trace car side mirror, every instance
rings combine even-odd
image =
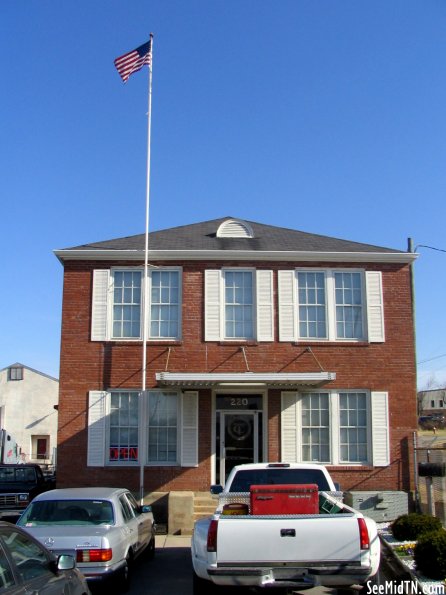
[[[57,567],[58,571],[71,570],[75,568],[75,560],[73,556],[65,554],[63,554],[57,557]]]
[[[144,513],[148,513],[152,512],[152,507],[149,505],[142,505],[141,508],[141,512]]]
[[[218,495],[222,493],[223,491],[223,486],[222,486],[218,484],[216,485],[211,485],[210,489],[210,493],[214,495]]]

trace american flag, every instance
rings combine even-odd
[[[146,64],[150,66],[151,64],[152,48],[152,38],[148,42],[140,46],[136,49],[121,56],[115,59],[114,63],[123,81],[126,82],[131,74],[141,69]]]

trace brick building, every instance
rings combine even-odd
[[[412,433],[416,427],[416,390],[410,266],[415,256],[410,253],[301,232],[227,217],[151,233],[149,243],[149,270],[144,283],[144,234],[55,251],[64,267],[58,446],[58,486],[120,484],[145,494],[208,490],[210,483],[222,483],[234,464],[253,461],[319,461],[326,464],[344,490],[411,490]],[[147,390],[142,394],[142,320],[144,302],[147,309]]]

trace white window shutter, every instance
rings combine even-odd
[[[105,269],[93,270],[92,312],[91,335],[91,341],[105,341],[107,338],[107,311],[109,280],[109,270]]]
[[[296,334],[295,330],[296,326],[296,321],[297,309],[295,294],[295,273],[293,269],[288,271],[279,271],[278,274],[279,300],[279,340],[283,342],[292,341],[296,340]]]
[[[299,458],[297,453],[299,444],[297,416],[297,405],[298,397],[297,393],[283,392],[282,397],[281,426],[281,461],[291,463],[298,462]]]
[[[383,291],[382,289],[382,273],[379,271],[366,271],[366,278],[367,304],[368,334],[368,338],[369,342],[385,342],[384,317]]]
[[[181,433],[181,467],[194,467],[198,466],[198,392],[194,391],[183,392],[181,399],[182,407],[182,414],[181,418],[182,422]]]
[[[106,393],[101,391],[90,391],[88,402],[88,441],[87,466],[92,467],[101,467],[105,465],[105,443]]]
[[[388,392],[371,392],[371,399],[372,425],[372,460],[373,466],[386,466],[390,464],[389,422],[388,405]]]
[[[221,330],[221,270],[205,270],[205,341],[219,341],[222,335]]]
[[[273,272],[270,270],[256,270],[256,287],[257,309],[257,341],[274,341],[274,320],[273,297]]]

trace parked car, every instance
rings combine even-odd
[[[21,595],[27,593],[46,595],[58,595],[62,593],[68,593],[72,595],[89,595],[90,591],[84,577],[75,567],[75,560],[73,556],[62,554],[57,557],[24,530],[8,522],[0,521],[0,593],[7,595]]]
[[[18,524],[56,554],[70,554],[76,557],[77,566],[89,582],[100,582],[113,577],[115,585],[122,590],[126,590],[129,584],[131,563],[139,556],[143,554],[149,559],[153,557],[155,552],[155,527],[154,518],[150,506],[139,506],[134,497],[126,488],[116,488],[96,487],[51,490],[36,497],[20,518]]]
[[[430,414],[424,415],[419,417],[418,422],[420,427],[424,429],[444,428],[446,424],[446,417],[442,414]]]
[[[46,477],[38,464],[16,464],[0,464],[0,517],[21,514],[36,495],[55,487],[55,481],[53,477]]]
[[[263,588],[272,592],[276,589],[298,590],[321,586],[345,589],[357,584],[365,584],[378,574],[380,560],[380,544],[376,523],[340,501],[341,495],[325,467],[318,464],[259,463],[234,466],[222,491],[215,486],[212,493],[220,492],[217,509],[213,516],[196,521],[192,537],[193,595],[207,595],[217,584],[229,591],[232,586]]]

